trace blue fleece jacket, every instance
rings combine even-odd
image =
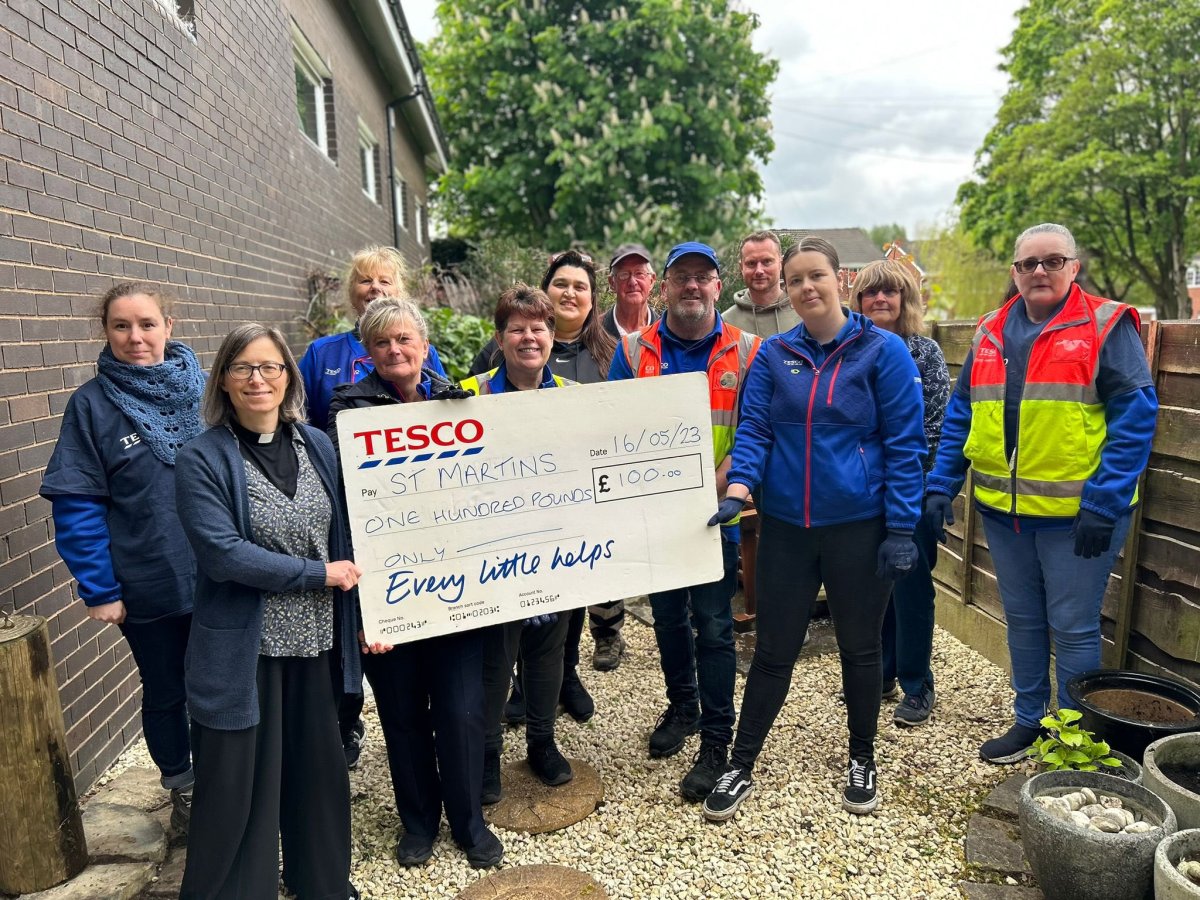
[[[196,593],[185,670],[189,714],[199,724],[218,730],[241,730],[258,724],[259,710],[256,681],[265,591],[316,590],[325,586],[325,564],[322,560],[303,559],[267,550],[253,542],[244,462],[234,434],[220,425],[203,433],[180,450],[176,465],[176,498],[180,517],[198,563]],[[299,422],[296,426],[332,505],[329,551],[330,561],[352,559],[338,484],[338,468],[332,445],[325,434]],[[340,652],[344,689],[348,694],[361,691],[361,665],[357,644],[357,607],[350,596],[335,590],[336,614],[340,616],[341,645],[330,652]]]
[[[919,519],[926,443],[923,428],[922,381],[903,339],[875,327],[869,318],[848,310],[848,320],[833,341],[823,346],[810,337],[804,324],[765,340],[747,375],[728,481],[753,489],[760,510],[771,516],[805,528],[862,520],[883,515],[888,529],[911,532]]]
[[[358,382],[373,370],[373,363],[355,330],[319,338],[312,342],[298,363],[305,387],[309,424],[324,432],[328,426],[329,405],[335,388],[341,384]],[[435,347],[431,343],[425,365],[444,378],[446,373]]]

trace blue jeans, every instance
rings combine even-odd
[[[1049,662],[1053,637],[1059,708],[1071,706],[1065,687],[1071,677],[1099,666],[1101,640],[1100,609],[1108,577],[1130,525],[1129,512],[1117,520],[1109,551],[1088,560],[1074,554],[1074,539],[1067,530],[1038,530],[1016,533],[1006,522],[982,516],[1006,619],[1017,724],[1036,727],[1050,704]]]
[[[142,684],[141,712],[143,732],[148,751],[160,771],[162,784],[167,788],[188,788],[193,782],[189,728],[184,677],[184,663],[192,616],[189,612],[144,623],[123,622],[119,627],[131,650]]]
[[[918,695],[935,684],[930,664],[935,616],[935,591],[932,579],[932,567],[936,564],[937,538],[923,516],[918,522],[913,538],[917,551],[917,557],[912,571],[895,582],[883,623],[882,636],[882,666],[884,683],[897,679],[906,695]]]
[[[654,627],[669,703],[692,709],[700,708],[699,728],[702,739],[726,746],[732,741],[735,716],[733,700],[735,677],[735,655],[731,600],[736,589],[738,548],[736,543],[722,539],[724,574],[719,581],[651,594],[650,600],[654,618]]]

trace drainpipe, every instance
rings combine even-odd
[[[394,157],[392,132],[394,127],[393,116],[402,105],[424,95],[425,91],[423,84],[418,84],[412,93],[388,102],[385,109],[385,119],[387,135],[388,179],[394,208],[396,200],[396,191]],[[393,207],[393,246],[398,250],[400,233],[399,215]]]

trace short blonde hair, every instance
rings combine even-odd
[[[412,300],[396,297],[382,297],[369,305],[359,321],[358,326],[362,342],[369,352],[375,339],[385,334],[399,324],[413,324],[423,341],[428,342],[428,326],[420,310]]]
[[[404,289],[404,282],[408,273],[408,268],[404,259],[396,248],[382,246],[373,246],[361,250],[354,254],[350,261],[345,278],[346,300],[349,306],[353,309],[353,287],[361,274],[385,273],[391,275],[394,292],[401,293]]]
[[[280,424],[292,424],[306,420],[305,407],[306,401],[303,380],[294,357],[279,329],[256,323],[248,323],[233,329],[222,342],[217,352],[202,398],[202,415],[209,425],[217,426],[224,425],[235,419],[235,411],[229,396],[220,384],[227,369],[248,345],[259,338],[268,337],[275,345],[282,359],[288,379],[288,383],[279,412]]]
[[[857,273],[851,289],[854,309],[862,313],[862,295],[872,290],[898,290],[900,294],[900,307],[896,331],[901,336],[906,337],[924,332],[924,313],[919,286],[911,270],[898,260],[885,259],[871,262]]]

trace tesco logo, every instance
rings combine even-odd
[[[457,444],[474,444],[483,439],[484,429],[482,423],[474,419],[465,419],[457,422],[443,421],[431,425],[419,424],[407,428],[399,427],[353,433],[353,439],[362,441],[366,455],[392,454],[423,450],[433,447],[449,448]]]

